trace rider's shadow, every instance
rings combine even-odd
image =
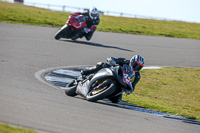
[[[85,45],[93,46],[106,48],[110,48],[114,49],[121,50],[129,52],[134,52],[134,51],[127,49],[114,46],[105,45],[97,43],[90,42],[84,41],[78,41],[66,40],[62,40],[60,41],[65,41],[69,42],[74,43]]]

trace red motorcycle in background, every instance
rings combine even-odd
[[[81,15],[77,15],[71,14],[73,15],[69,16],[69,19],[66,23],[55,35],[55,39],[58,40],[61,38],[66,38],[74,40],[76,40],[72,38],[77,35],[78,32],[81,32],[82,29],[87,26],[87,24],[85,16]],[[83,36],[83,34],[81,34],[77,37],[82,38]]]

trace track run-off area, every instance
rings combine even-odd
[[[200,133],[200,125],[187,120],[162,117],[148,113],[128,108],[127,103],[122,103],[118,105],[112,104],[105,100],[93,103],[85,100],[79,97],[67,97],[62,89],[55,89],[56,87],[48,83],[43,80],[42,82],[36,78],[37,73],[42,72],[38,75],[45,75],[47,71],[41,71],[51,68],[61,69],[67,66],[81,66],[94,65],[98,62],[104,62],[109,56],[129,58],[136,54],[141,54],[145,59],[145,66],[163,66],[186,67],[200,67],[200,40],[196,40],[171,38],[135,35],[100,32],[95,32],[93,38],[89,42],[84,39],[80,39],[74,42],[66,39],[62,39],[58,41],[54,39],[54,35],[58,30],[58,28],[53,28],[12,24],[0,23],[0,66],[1,70],[0,87],[0,122],[32,129],[42,132],[50,132],[61,133],[65,132],[86,133],[100,133],[105,132],[114,133],[118,132],[123,133],[129,133],[133,132],[142,133]]]

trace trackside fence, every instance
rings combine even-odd
[[[30,6],[38,7],[47,9],[56,11],[69,12],[81,12],[89,9],[85,8],[71,6],[65,5],[57,5],[45,4],[39,3],[33,2],[35,3],[27,2],[26,1],[26,0],[22,4]],[[120,12],[108,11],[100,11],[100,13],[105,15],[112,16],[126,17],[135,18],[152,19],[160,20],[175,21],[179,21],[177,20],[168,19],[164,18],[156,17],[140,15],[133,14]],[[1,1],[7,2],[14,3],[14,0],[0,0]]]

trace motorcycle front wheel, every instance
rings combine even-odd
[[[75,84],[75,80],[74,80],[70,83],[69,83],[65,89],[65,93],[66,95],[74,97],[74,96],[78,95],[76,92],[77,84]]]
[[[68,29],[68,25],[67,24],[63,26],[55,35],[55,39],[58,40],[62,37],[63,37],[64,33],[65,35]]]
[[[89,101],[94,102],[98,100],[103,99],[111,95],[116,90],[116,86],[115,83],[109,80],[106,80],[102,82],[101,83],[94,86],[91,91],[87,94],[86,99]]]

